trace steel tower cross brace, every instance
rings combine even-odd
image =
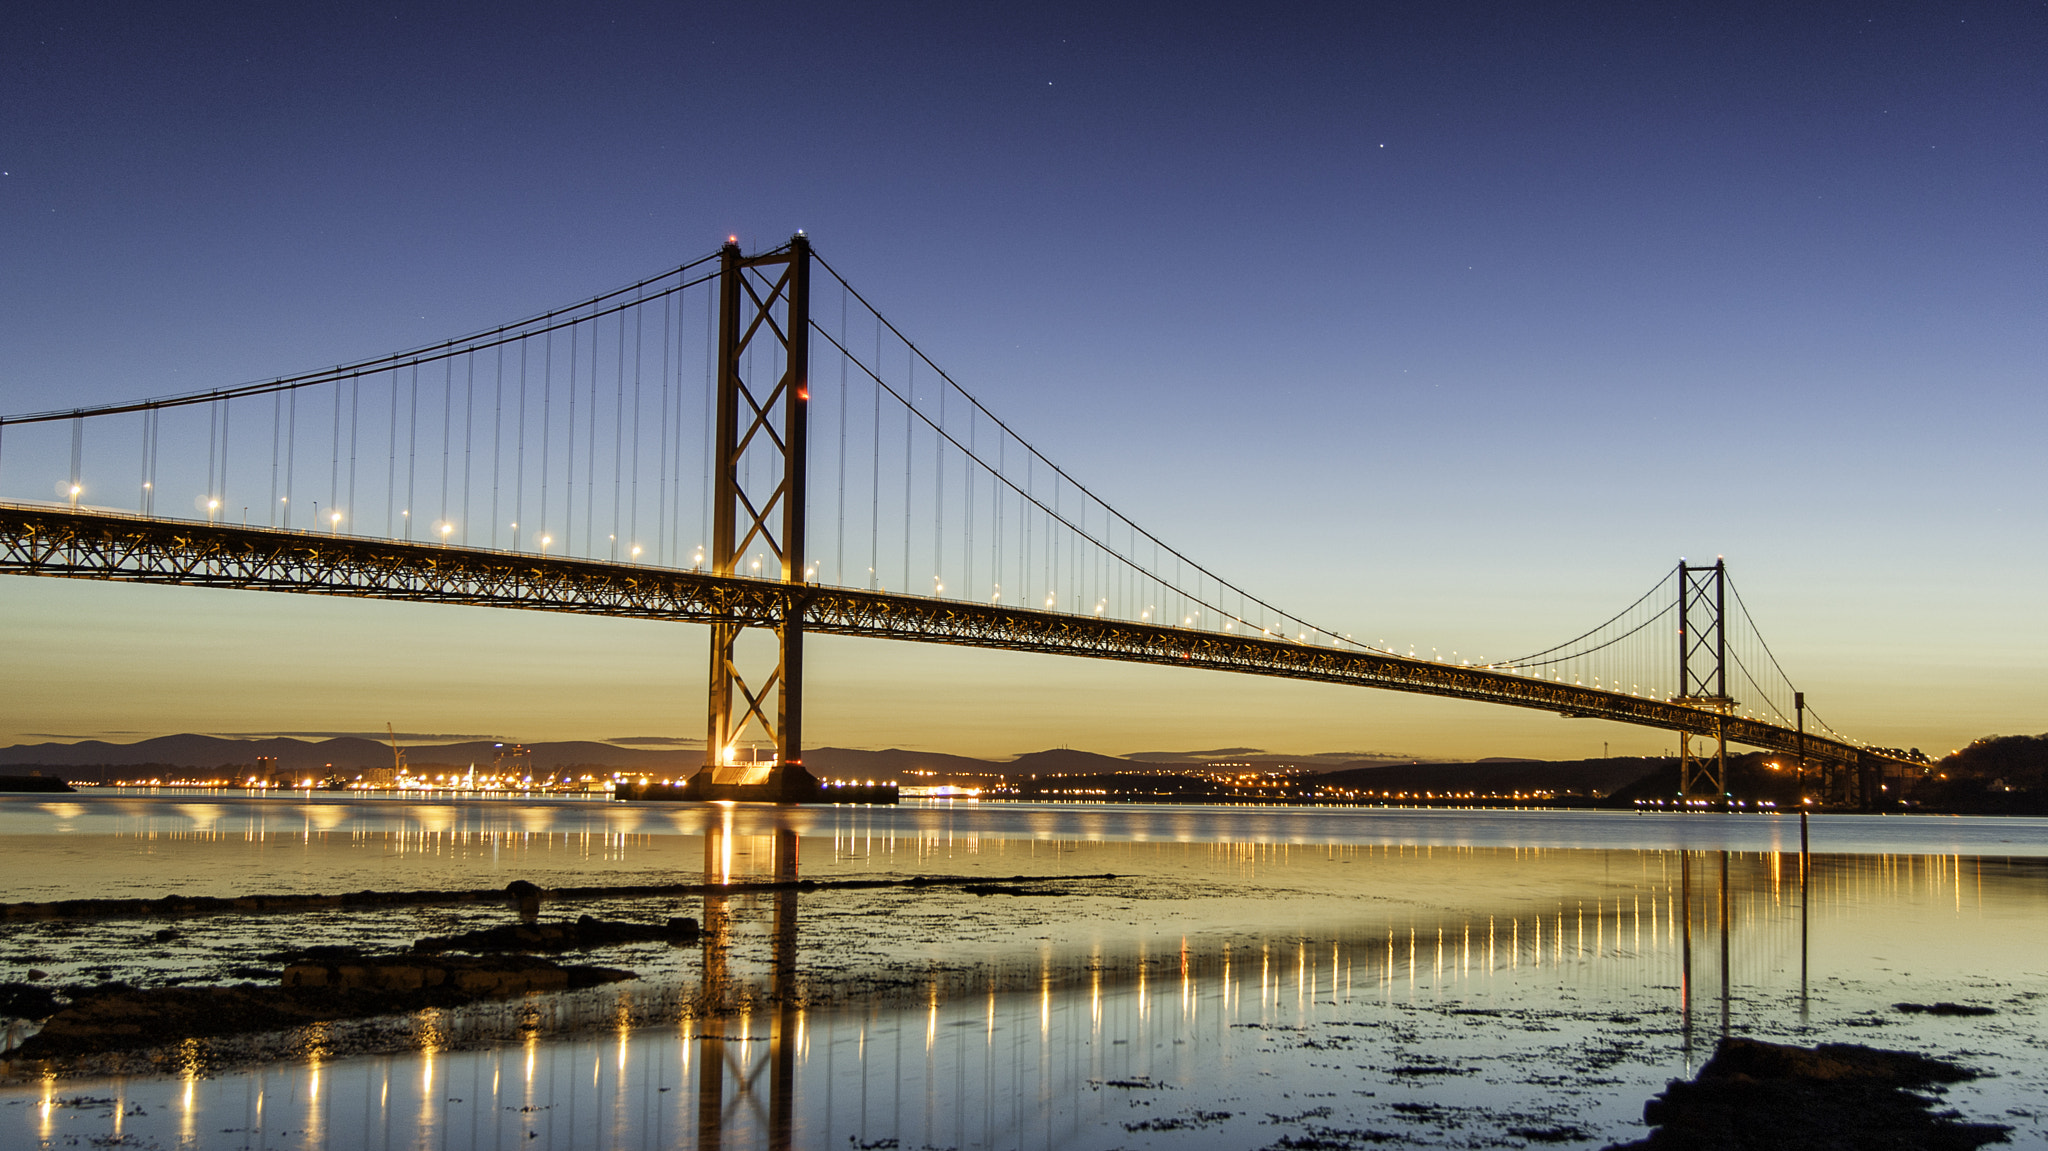
[[[1696,784],[1704,795],[1726,805],[1733,799],[1727,785],[1728,720],[1735,702],[1728,696],[1726,668],[1725,561],[1718,558],[1712,566],[1680,563],[1678,575],[1678,695],[1673,702],[1707,710],[1714,714],[1715,753],[1711,759],[1692,756],[1691,740],[1695,732],[1680,730],[1680,800],[1694,798]]]
[[[713,576],[738,578],[750,549],[765,549],[783,585],[801,590],[807,575],[804,558],[808,383],[810,247],[800,232],[784,247],[749,257],[733,241],[721,250],[711,566]],[[771,670],[751,684],[742,670],[741,637],[746,624],[731,615],[712,624],[705,765],[689,785],[697,798],[793,801],[814,797],[817,782],[802,766],[803,621],[806,596],[788,595],[774,623],[777,658]],[[741,746],[757,728],[772,751],[772,760],[762,763],[755,748]],[[748,377],[757,360],[766,360],[768,373]]]

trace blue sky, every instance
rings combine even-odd
[[[1777,653],[1833,725],[1876,742],[1943,750],[1982,733],[2048,730],[2042,386],[2048,351],[2048,7],[2040,4],[1572,5],[1111,6],[772,5],[20,5],[0,16],[1,410],[15,414],[259,379],[450,337],[594,294],[710,251],[729,233],[762,248],[800,229],[956,377],[1037,445],[1154,531],[1266,598],[1364,637],[1499,654],[1539,648],[1606,618],[1678,560],[1726,554]],[[8,579],[0,591],[12,699],[1,734],[404,728],[547,738],[696,733],[701,631],[441,609]],[[997,754],[1063,743],[1110,752],[1187,746],[1386,750],[1449,756],[1664,749],[1659,734],[1381,694],[1008,655],[823,643],[813,663],[812,740]]]

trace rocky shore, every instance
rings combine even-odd
[[[329,954],[304,958],[283,967],[276,985],[245,983],[229,986],[136,988],[118,983],[50,992],[21,983],[0,987],[0,995],[32,1021],[42,1009],[41,1029],[5,1055],[14,1062],[72,1058],[222,1036],[282,1030],[310,1025],[517,997],[532,992],[561,991],[632,979],[634,972],[598,966],[564,965],[545,958],[519,955],[472,957],[362,956],[324,948]]]
[[[1925,1092],[1976,1077],[1976,1072],[1951,1062],[1907,1052],[1881,1050],[1855,1044],[1825,1044],[1809,1048],[1727,1037],[1692,1081],[1675,1080],[1644,1106],[1644,1119],[1656,1129],[1645,1139],[1611,1146],[1607,1151],[1874,1151],[1879,1148],[1960,1151],[2006,1141],[2009,1128],[2001,1125],[1963,1122],[1953,1111],[1936,1111],[1936,1100]]]

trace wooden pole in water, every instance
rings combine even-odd
[[[1719,854],[1720,875],[1719,900],[1720,970],[1721,983],[1720,996],[1720,1015],[1721,1033],[1724,1038],[1728,1035],[1730,1022],[1730,995],[1731,985],[1729,929],[1730,925],[1729,876],[1728,852],[1724,849]]]
[[[1799,787],[1800,842],[1801,975],[1800,982],[1800,1017],[1802,1024],[1810,1022],[1809,977],[1809,923],[1810,847],[1808,805],[1804,781],[1806,766],[1804,731],[1804,692],[1795,692],[1795,709],[1797,718]]]
[[[1809,925],[1808,880],[1808,869],[1804,839],[1802,835],[1800,882],[1801,945],[1800,1016],[1802,1024],[1810,1021],[1808,987]]]
[[[1681,917],[1683,924],[1682,945],[1681,1012],[1683,1047],[1689,1055],[1691,1045],[1692,1025],[1691,997],[1692,983],[1692,938],[1690,914],[1690,852],[1681,850]]]

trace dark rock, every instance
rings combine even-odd
[[[1922,1148],[1961,1151],[2005,1140],[2009,1127],[1963,1123],[1952,1112],[1934,1113],[1931,1101],[1910,1089],[1974,1078],[1977,1073],[1958,1065],[1911,1053],[1878,1050],[1859,1045],[1829,1043],[1810,1049],[1737,1038],[1722,1039],[1713,1057],[1692,1081],[1674,1080],[1644,1107],[1645,1120],[1657,1128],[1645,1139],[1613,1147],[1654,1151],[1799,1148],[1826,1151]]]
[[[341,945],[317,945],[273,954],[266,957],[274,962],[288,964],[301,961],[332,962],[362,958],[365,954],[360,947]]]
[[[1509,1135],[1539,1143],[1581,1142],[1592,1138],[1592,1134],[1581,1128],[1570,1125],[1547,1127],[1511,1127],[1508,1131]]]
[[[174,928],[164,928],[155,932],[153,937],[156,942],[167,942],[175,940],[181,937],[181,933]]]
[[[524,923],[474,931],[452,936],[423,938],[414,942],[413,952],[431,954],[449,951],[484,952],[556,952],[638,942],[691,942],[698,937],[700,929],[695,919],[686,917],[671,918],[664,926],[606,921],[585,915],[576,920],[553,923]]]
[[[1985,1016],[1997,1014],[1993,1008],[1942,1001],[1930,1005],[1905,1002],[1894,1004],[1895,1010],[1906,1013],[1964,1017]]]
[[[1030,896],[1066,896],[1072,893],[1065,889],[1047,887],[995,884],[967,884],[959,888],[962,892],[980,897],[995,895]]]
[[[507,885],[506,892],[515,904],[522,921],[529,924],[537,920],[539,913],[542,893],[539,887],[527,881],[516,880]]]
[[[52,989],[27,983],[0,983],[0,1015],[20,1019],[40,1020],[54,1013],[60,1005],[59,997]]]
[[[26,979],[31,982],[35,982],[40,981],[49,977],[47,972],[40,969],[35,969],[31,968],[26,974]]]
[[[465,998],[506,998],[531,992],[564,990],[630,977],[629,973],[600,968],[565,967],[543,959],[520,956],[491,958],[443,957],[424,959],[411,956],[388,956],[328,963],[302,962],[287,966],[280,981],[284,988],[322,988],[334,991],[417,992],[452,991]]]
[[[632,972],[600,967],[566,967],[545,959],[525,956],[491,958],[388,956],[294,963],[286,968],[279,986],[160,987],[143,991],[116,983],[72,991],[72,1004],[50,1015],[43,1029],[9,1054],[14,1060],[59,1058],[178,1043],[188,1039],[290,1029],[314,1023],[404,1013],[431,1007],[453,1007],[481,1000],[584,987],[633,978]]]

